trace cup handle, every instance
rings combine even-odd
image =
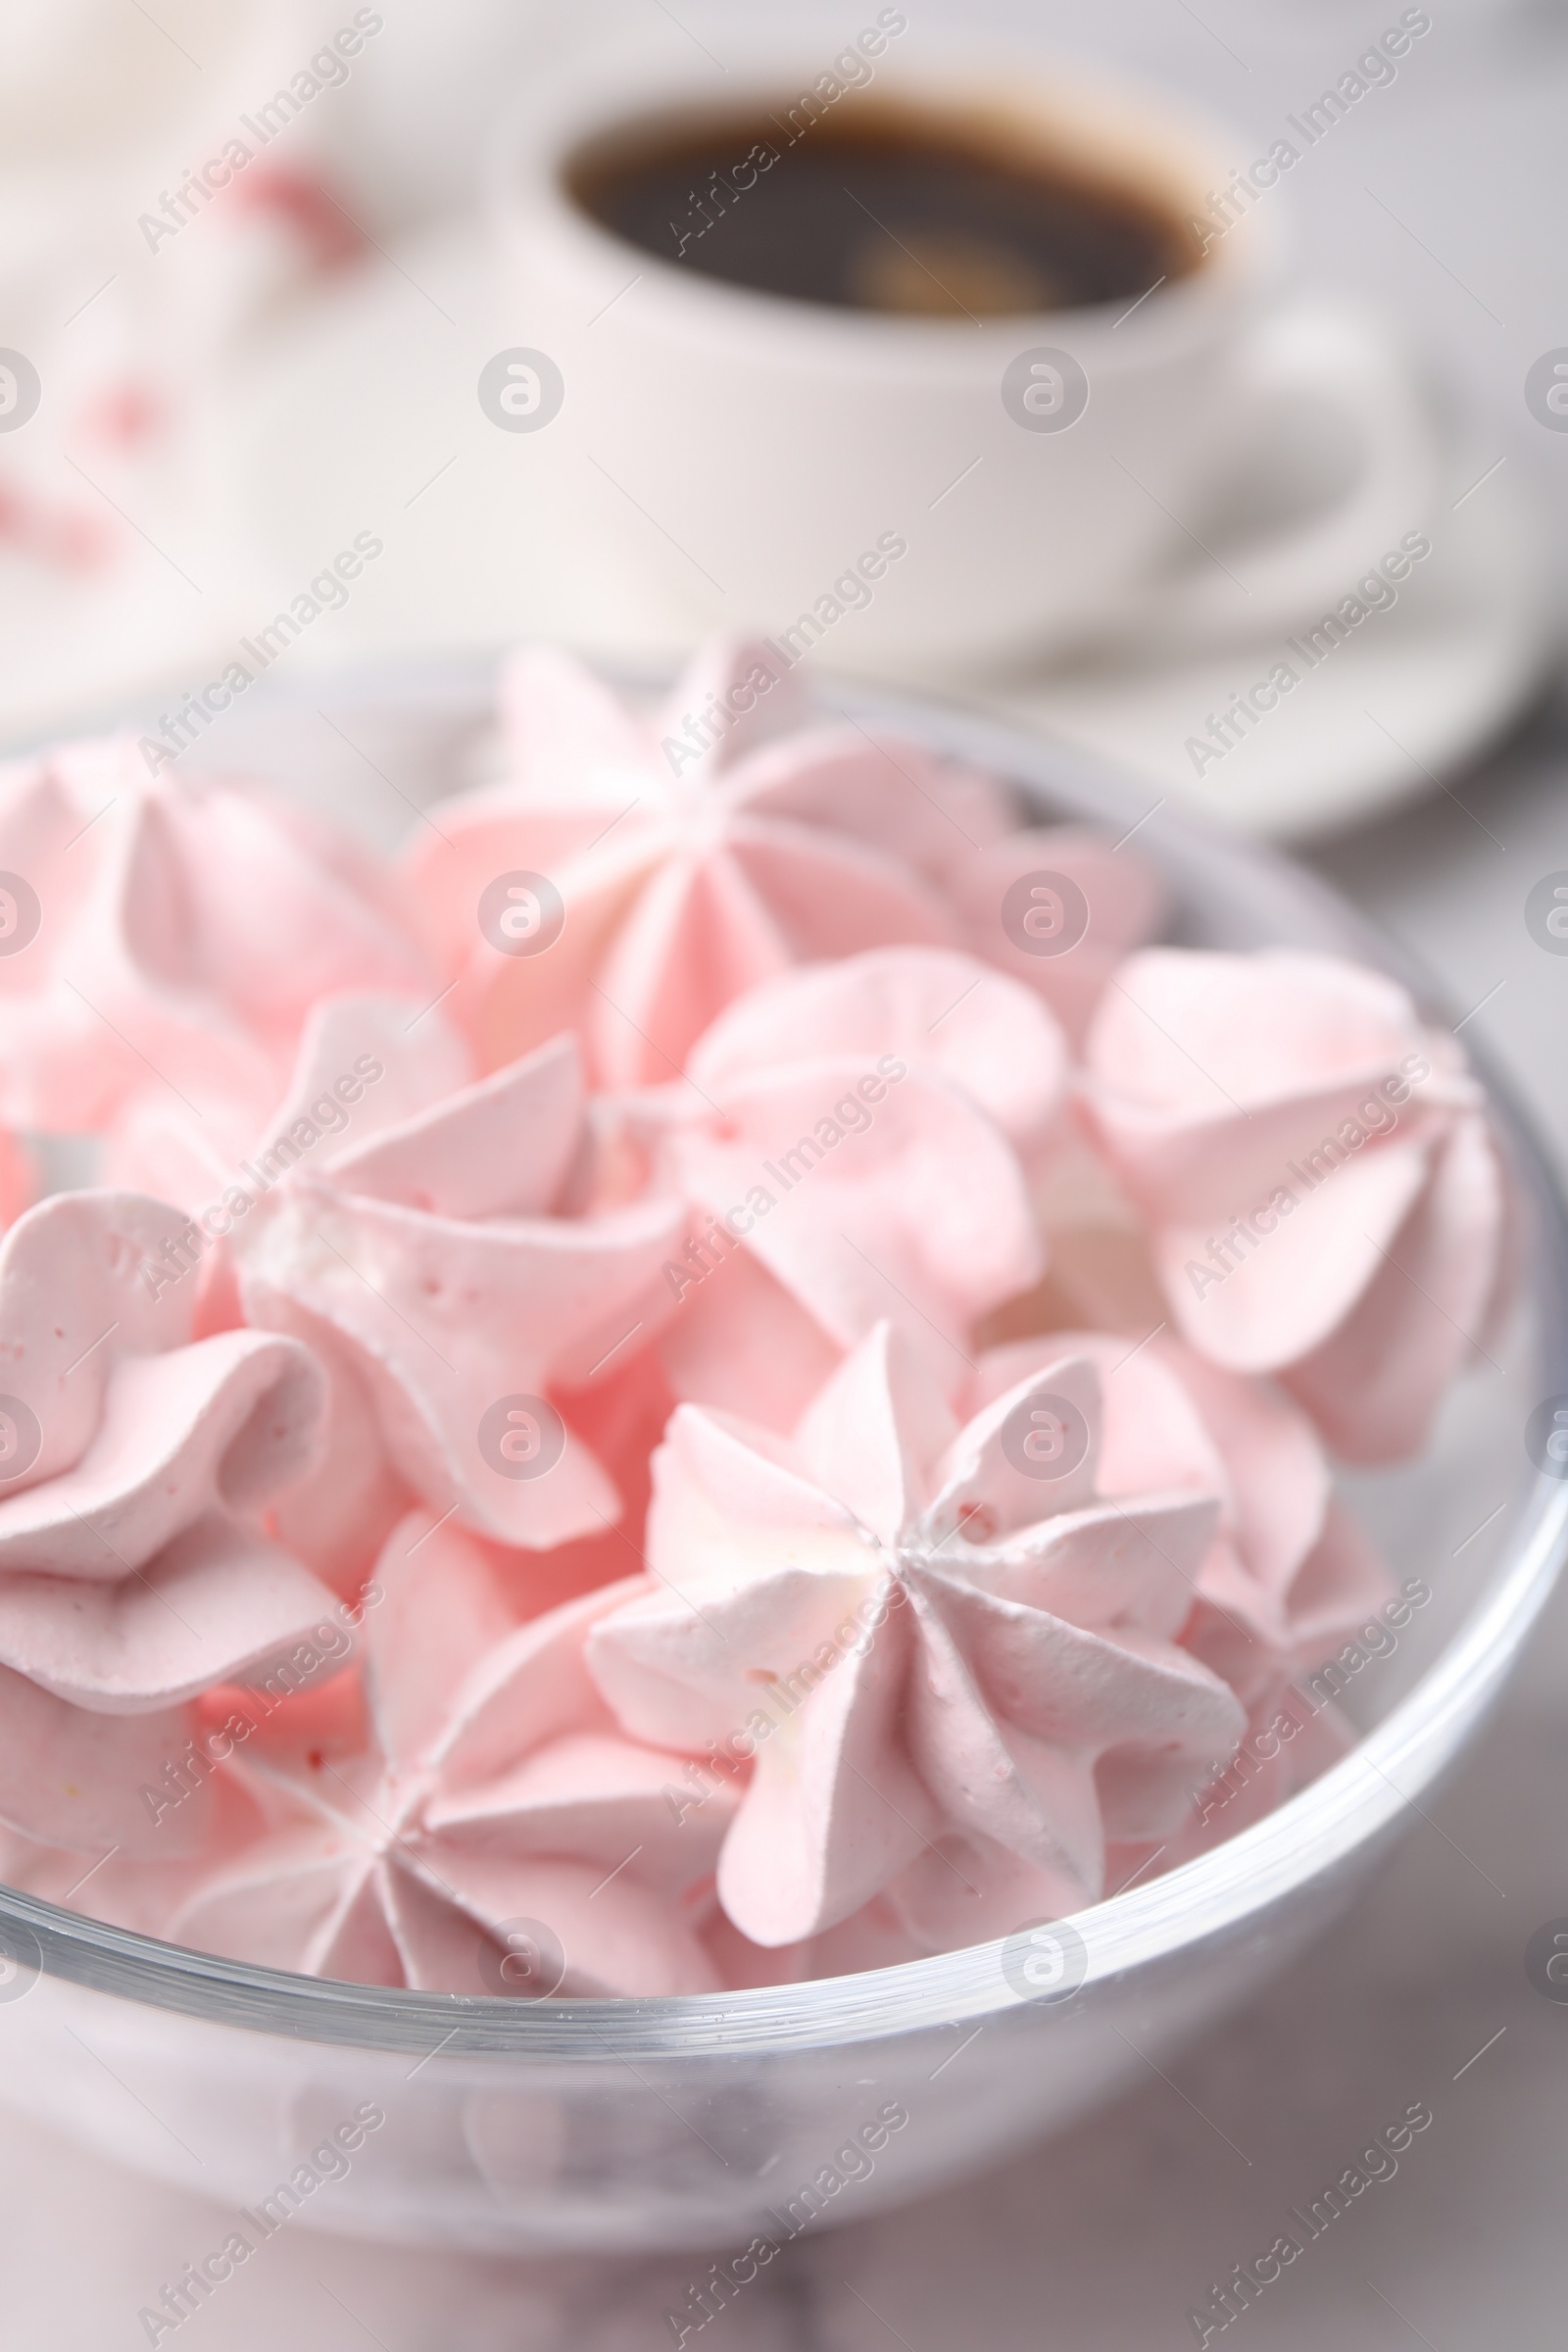
[[[1241,413],[1252,420],[1261,409],[1311,400],[1342,416],[1359,445],[1358,463],[1334,500],[1258,545],[1220,550],[1226,568],[1196,552],[1192,565],[1147,589],[1133,624],[1161,640],[1200,647],[1289,628],[1350,592],[1356,578],[1426,517],[1439,472],[1440,452],[1433,420],[1402,356],[1375,322],[1344,305],[1301,301],[1264,319],[1238,351],[1235,390]],[[1126,607],[1118,617],[1117,636],[1128,632]]]

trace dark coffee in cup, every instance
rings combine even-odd
[[[919,109],[878,97],[798,127],[790,113],[751,113],[619,132],[579,152],[566,174],[573,197],[597,221],[648,255],[730,283],[804,302],[892,315],[979,318],[1125,303],[1199,267],[1199,246],[1179,216],[1153,192],[1121,177],[1094,175],[1005,118]]]

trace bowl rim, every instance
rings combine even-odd
[[[314,1978],[199,1952],[95,1920],[0,1883],[0,1931],[24,1966],[128,2001],[275,2036],[427,2056],[623,2064],[632,2056],[727,2059],[771,2050],[828,2049],[1052,2005],[1017,1993],[1003,1971],[1005,1938],[849,1975],[710,1994],[532,2001],[379,1987]],[[1244,1932],[1358,1848],[1374,1846],[1407,1805],[1412,1809],[1479,1722],[1514,1663],[1568,1556],[1568,1482],[1539,1474],[1521,1497],[1520,1523],[1455,1631],[1404,1697],[1336,1764],[1260,1820],[1189,1862],[1069,1916],[1086,1948],[1086,1977],[1062,2016],[1093,2006],[1096,1986]],[[811,699],[862,724],[900,725],[943,753],[1006,776],[1047,817],[1098,826],[1125,818],[1178,891],[1200,871],[1245,891],[1265,936],[1271,908],[1310,917],[1339,947],[1401,980],[1427,1014],[1450,1014],[1439,983],[1327,884],[1277,852],[1156,803],[1140,808],[1145,787],[1073,749],[950,703],[864,687],[821,672]],[[1568,1199],[1513,1088],[1475,1048],[1469,1049],[1532,1224],[1535,1378],[1543,1393],[1568,1385]],[[463,650],[347,664],[299,683],[265,680],[253,707],[282,719],[331,707],[421,710],[484,728],[498,653]],[[594,665],[618,689],[646,694],[669,676],[600,662]],[[225,761],[203,757],[189,772],[220,771]]]

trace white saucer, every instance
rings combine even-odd
[[[1109,657],[1093,668],[1030,680],[987,697],[1006,714],[1144,775],[1167,797],[1232,828],[1271,838],[1300,840],[1343,828],[1445,783],[1493,741],[1537,688],[1560,636],[1537,531],[1507,464],[1472,491],[1488,460],[1452,466],[1427,531],[1433,550],[1401,585],[1396,606],[1371,612],[1328,652],[1304,645],[1305,628],[1198,657]],[[1250,727],[1232,719],[1234,742],[1217,757],[1209,723],[1284,661],[1300,681]]]
[[[260,351],[224,405],[231,503],[253,547],[258,625],[366,527],[386,541],[343,610],[326,614],[287,655],[291,666],[402,647],[546,634],[633,661],[664,660],[681,651],[679,623],[542,523],[537,490],[556,459],[548,436],[500,433],[477,405],[477,373],[496,349],[528,341],[528,319],[507,314],[490,280],[485,231],[470,216],[317,295]],[[1539,682],[1552,634],[1538,545],[1511,461],[1464,495],[1490,461],[1463,457],[1427,526],[1434,552],[1404,582],[1396,607],[1374,612],[1246,739],[1197,775],[1187,741],[1284,656],[1283,637],[1203,657],[1110,656],[1088,667],[972,691],[970,698],[1149,777],[1153,791],[1253,834],[1295,839],[1338,828],[1432,787],[1492,740]],[[613,497],[602,480],[566,485],[566,506]]]

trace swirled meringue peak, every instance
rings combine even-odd
[[[1280,951],[1246,956],[1152,949],[1129,960],[1104,998],[1087,1040],[1087,1109],[1102,1148],[1152,1225],[1155,1265],[1172,1311],[1192,1348],[1231,1369],[1275,1372],[1344,1458],[1374,1463],[1418,1451],[1443,1394],[1483,1345],[1498,1312],[1505,1272],[1506,1186],[1476,1083],[1453,1037],[1423,1026],[1406,992],[1379,974],[1329,956]]]
[[[443,806],[440,834],[415,843],[407,868],[432,953],[455,989],[449,1004],[490,1069],[570,1026],[582,1035],[595,1076],[612,1085],[660,1084],[679,1074],[690,1047],[729,1000],[793,964],[889,943],[958,944],[959,926],[941,886],[954,856],[1004,832],[1009,816],[1001,787],[941,762],[913,741],[854,723],[802,727],[803,709],[783,656],[768,644],[726,639],[699,658],[655,718],[639,722],[585,669],[558,649],[529,647],[515,657],[502,687],[510,778]],[[529,922],[510,939],[487,895],[510,884],[528,892]]]
[[[1045,1261],[1022,1156],[1037,1156],[1054,1132],[1067,1095],[1067,1051],[1052,1015],[1019,985],[954,951],[894,948],[785,973],[733,1004],[693,1048],[686,1085],[624,1106],[625,1123],[649,1154],[654,1191],[678,1194],[689,1211],[684,1250],[665,1263],[675,1315],[661,1344],[675,1392],[698,1402],[744,1397],[750,1417],[787,1429],[841,1356],[887,1317],[951,1389],[963,1374],[969,1331],[979,1316],[1037,1283]]]
[[[1131,1496],[1150,1486],[1218,1497],[1218,1513],[1209,1543],[1191,1577],[1191,1608],[1179,1642],[1230,1687],[1247,1715],[1247,1733],[1236,1754],[1219,1752],[1190,1774],[1186,1803],[1155,1835],[1114,1838],[1106,1848],[1114,1884],[1176,1868],[1284,1801],[1344,1754],[1353,1736],[1330,1693],[1348,1678],[1315,1675],[1335,1653],[1368,1628],[1395,1596],[1389,1573],[1366,1536],[1332,1490],[1327,1461],[1312,1423],[1273,1381],[1217,1367],[1160,1328],[1139,1341],[1101,1331],[1064,1331],[986,1352],[967,1396],[975,1406],[1004,1395],[1065,1348],[1079,1349],[1100,1371],[1104,1405],[1097,1482],[1108,1499]],[[1377,1625],[1372,1642],[1387,1646],[1387,1626]]]
[[[738,1083],[753,1071],[831,1055],[861,1054],[870,1062],[885,1054],[937,1074],[969,1094],[1024,1157],[1034,1156],[1050,1141],[1061,1116],[1070,1077],[1067,1043],[1055,1021],[1036,999],[960,953],[939,949],[890,947],[802,968],[761,984],[718,1016],[694,1047],[686,1066],[691,1083],[710,1094]]]
[[[298,1166],[324,1170],[344,1152],[362,1149],[383,1130],[426,1111],[474,1078],[473,1061],[466,1043],[422,1000],[368,992],[341,992],[319,998],[305,1018],[290,1071],[283,1080],[270,1074],[264,1089],[235,1082],[180,1102],[165,1090],[145,1089],[119,1114],[105,1137],[104,1159],[108,1181],[177,1202],[194,1214],[221,1206],[232,1190],[257,1199]],[[247,1211],[230,1200],[227,1214],[207,1217],[208,1239],[225,1238]]]
[[[123,1852],[169,1857],[199,1840],[204,1807],[199,1799],[160,1833],[161,1807],[146,1800],[189,1735],[188,1700],[216,1682],[266,1669],[333,1612],[333,1596],[264,1529],[263,1512],[310,1464],[322,1407],[322,1380],[314,1359],[292,1340],[244,1329],[191,1342],[191,1290],[155,1298],[145,1271],[183,1220],[152,1200],[105,1193],[55,1196],[24,1215],[0,1248],[0,1816],[31,1838],[80,1850],[116,1842]]]
[[[371,1116],[301,1145],[232,1235],[241,1304],[248,1321],[318,1343],[333,1380],[333,1407],[382,1521],[397,1488],[494,1541],[539,1551],[612,1526],[621,1506],[612,1481],[545,1392],[587,1384],[636,1347],[662,1305],[662,1268],[683,1224],[680,1203],[656,1199],[591,1214],[567,1213],[569,1179],[588,1142],[578,1046],[565,1035],[485,1078],[454,1089],[387,1124]],[[339,1007],[333,1040],[312,1042],[313,1067],[291,1099],[300,1102],[372,1017],[363,1095],[407,1108],[445,1058],[440,1030],[363,1004]]]
[[[620,1734],[583,1670],[583,1641],[594,1622],[645,1589],[642,1577],[612,1585],[518,1626],[483,1550],[454,1528],[416,1514],[395,1530],[375,1574],[376,1607],[368,1611],[364,1706],[288,1703],[268,1715],[242,1705],[230,1715],[225,1746],[270,1828],[238,1856],[220,1860],[186,1898],[168,1932],[199,1946],[314,1975],[467,1994],[659,1993],[710,1990],[718,1981],[698,1937],[709,1907],[714,1851],[733,1805],[722,1790],[688,1823],[670,1799],[670,1758]]]
[[[899,1335],[882,1325],[849,1355],[788,1440],[692,1405],[677,1410],[656,1462],[647,1557],[662,1587],[600,1617],[588,1636],[589,1670],[629,1737],[687,1751],[710,1741],[756,1761],[718,1858],[718,1895],[728,1917],[756,1943],[773,1947],[811,1937],[890,1889],[930,1943],[959,1943],[1005,1932],[1030,1910],[1068,1911],[1102,1892],[1106,1838],[1157,1835],[1180,1814],[1195,1768],[1235,1747],[1247,1716],[1224,1681],[1176,1643],[1216,1520],[1217,1498],[1179,1492],[1102,1500],[1095,1490],[1102,1416],[1099,1376],[1083,1355],[1064,1355],[991,1402],[961,1429]]]
[[[1218,1507],[1213,1533],[1194,1576],[1182,1642],[1226,1681],[1250,1709],[1293,1674],[1314,1668],[1392,1595],[1390,1578],[1366,1538],[1332,1492],[1327,1461],[1311,1421],[1268,1379],[1226,1371],[1161,1331],[1140,1344],[1106,1332],[1072,1331],[991,1349],[981,1359],[965,1399],[979,1410],[1071,1349],[1098,1368],[1102,1396],[1102,1441],[1097,1477],[1102,1494],[1117,1499],[1152,1488],[1215,1497]]]
[[[212,1093],[272,1097],[309,1010],[323,993],[354,986],[421,990],[427,974],[391,879],[369,857],[283,799],[246,781],[150,775],[132,737],[78,743],[0,770],[0,991],[6,1033],[0,1056],[0,1114],[20,1126],[63,1132],[98,1129],[129,1099],[151,1087],[174,1101]]]

